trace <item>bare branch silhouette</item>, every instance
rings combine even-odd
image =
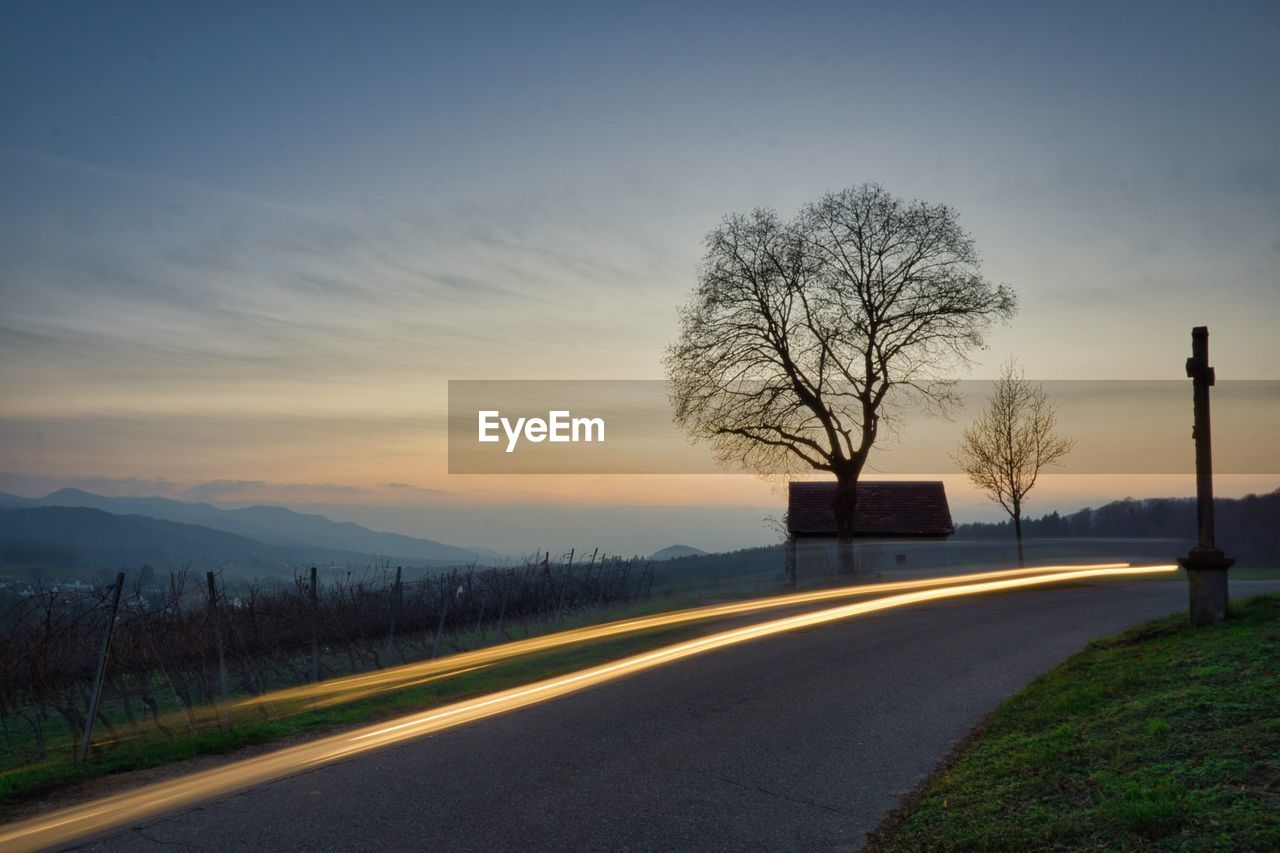
[[[974,484],[1005,510],[1013,521],[1020,565],[1024,562],[1022,538],[1022,508],[1027,495],[1035,485],[1043,468],[1055,464],[1072,449],[1075,441],[1056,433],[1056,411],[1042,386],[1030,383],[1016,361],[1010,359],[1002,368],[1001,377],[995,381],[992,396],[974,423],[965,430],[954,459]]]
[[[805,206],[793,221],[783,221],[770,209],[730,215],[706,237],[706,252],[694,293],[680,312],[680,332],[665,358],[677,420],[695,439],[708,441],[719,460],[760,473],[831,472],[837,481],[836,515],[840,542],[852,541],[857,482],[875,441],[901,394],[945,407],[952,399],[950,376],[982,342],[992,323],[1012,317],[1017,303],[1012,289],[983,279],[977,249],[950,206],[898,199],[878,185],[869,184],[828,194]]]

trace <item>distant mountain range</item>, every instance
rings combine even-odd
[[[358,564],[375,557],[420,564],[469,563],[486,555],[432,540],[376,531],[349,522],[336,522],[319,515],[300,513],[279,506],[258,506],[228,510],[205,503],[189,503],[158,497],[107,497],[75,489],[63,489],[40,498],[26,498],[0,493],[0,559],[9,562],[71,562],[84,566],[185,563],[194,560],[260,565],[294,562],[336,562]]]
[[[164,568],[190,564],[199,568],[224,567],[259,570],[263,574],[306,563],[327,565],[332,562],[358,566],[369,557],[348,551],[300,546],[272,545],[206,527],[158,520],[137,515],[116,515],[101,510],[81,507],[37,507],[0,511],[0,564],[71,570],[152,566]]]

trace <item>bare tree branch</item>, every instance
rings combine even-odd
[[[1028,382],[1023,372],[1012,359],[1003,366],[1001,376],[994,384],[993,395],[974,423],[965,430],[954,459],[976,486],[985,492],[1009,514],[1014,524],[1020,564],[1023,560],[1021,521],[1022,508],[1027,495],[1035,485],[1043,468],[1055,464],[1072,449],[1075,441],[1056,433],[1056,411],[1042,387]]]
[[[995,321],[1010,319],[1017,304],[1012,289],[983,279],[976,248],[951,207],[895,198],[878,185],[868,184],[828,194],[805,206],[794,220],[784,221],[769,209],[729,215],[708,235],[697,287],[680,313],[680,334],[665,356],[677,421],[696,439],[709,442],[719,460],[765,474],[821,470],[835,474],[844,505],[836,514],[842,540],[851,535],[856,484],[876,439],[893,392],[914,395],[943,408],[955,400],[949,380]]]

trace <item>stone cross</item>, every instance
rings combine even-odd
[[[1199,326],[1192,329],[1192,356],[1186,362],[1186,373],[1193,381],[1194,423],[1192,434],[1195,444],[1197,495],[1198,543],[1185,558],[1179,560],[1187,572],[1189,581],[1190,617],[1193,625],[1212,625],[1225,619],[1228,599],[1227,570],[1234,562],[1217,549],[1214,540],[1214,522],[1209,388],[1215,384],[1215,372],[1208,362],[1208,327]]]
[[[1195,443],[1195,453],[1197,494],[1198,548],[1214,548],[1214,522],[1209,388],[1215,384],[1215,370],[1208,363],[1208,328],[1201,326],[1192,329],[1192,356],[1186,360],[1186,375],[1193,380],[1194,422],[1192,436]]]

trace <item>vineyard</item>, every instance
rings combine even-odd
[[[234,725],[231,714],[219,711],[238,697],[256,697],[293,686],[417,661],[551,630],[584,611],[619,607],[649,596],[653,581],[652,565],[642,560],[598,556],[576,561],[572,552],[555,559],[548,554],[511,568],[457,568],[412,581],[401,580],[401,571],[385,564],[357,572],[331,569],[294,574],[293,582],[226,587],[216,573],[171,572],[160,586],[142,586],[137,580],[107,587],[76,586],[3,592],[0,603],[0,725],[5,751],[0,773],[49,758],[89,760],[136,740],[176,737]],[[283,712],[269,703],[257,703],[255,713],[264,717]]]

